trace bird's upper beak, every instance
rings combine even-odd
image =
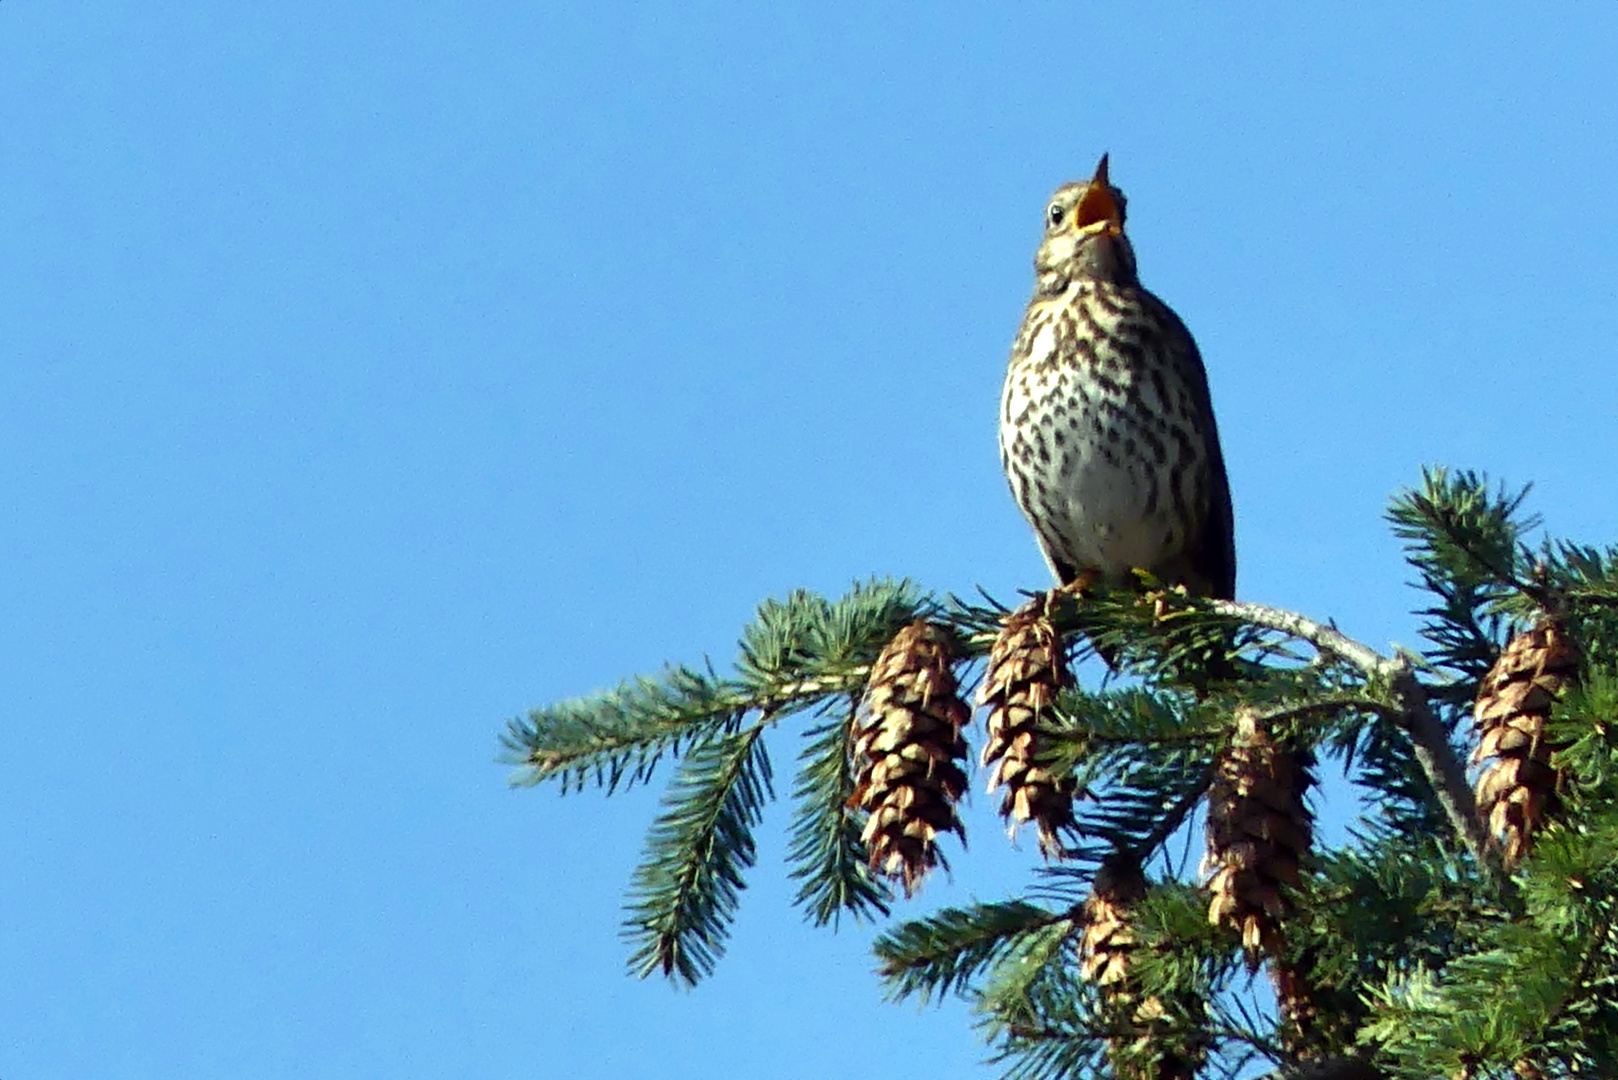
[[[1088,188],[1075,209],[1075,226],[1080,229],[1105,224],[1109,232],[1120,232],[1122,227],[1122,214],[1108,177],[1108,154],[1103,154]]]

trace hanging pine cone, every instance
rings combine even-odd
[[[953,831],[964,839],[964,830],[954,809],[968,782],[959,763],[967,753],[961,730],[971,717],[969,707],[960,699],[944,631],[919,619],[899,632],[873,663],[866,690],[864,722],[854,741],[860,778],[850,802],[869,813],[862,838],[867,847],[872,868],[901,883],[910,896],[928,871],[943,861],[935,840],[939,833]]]
[[[1128,978],[1130,957],[1137,945],[1130,927],[1130,910],[1145,896],[1146,882],[1139,864],[1115,856],[1103,862],[1094,879],[1092,892],[1083,905],[1085,924],[1080,940],[1081,976],[1103,990],[1123,984]]]
[[[1171,1013],[1161,999],[1142,995],[1130,967],[1139,945],[1132,926],[1135,907],[1146,894],[1146,882],[1138,861],[1117,853],[1103,862],[1095,877],[1092,893],[1083,905],[1084,925],[1079,948],[1081,976],[1097,988],[1109,1024],[1129,1032],[1109,1038],[1109,1056],[1115,1074],[1123,1080],[1191,1080],[1205,1057],[1205,1040],[1200,1032],[1174,1031]],[[1195,1001],[1182,1002],[1182,1015],[1193,1015],[1197,1010]]]
[[[1302,958],[1276,954],[1271,959],[1272,983],[1281,1017],[1284,1021],[1280,1034],[1283,1047],[1295,1056],[1307,1057],[1319,1052],[1319,1040],[1328,1034],[1340,1041],[1352,1042],[1352,1031],[1345,1029],[1344,1017],[1332,1015],[1321,1008],[1312,961]]]
[[[1234,739],[1219,758],[1209,796],[1205,872],[1211,869],[1209,921],[1234,927],[1240,933],[1250,970],[1256,970],[1263,954],[1268,954],[1279,1010],[1285,1023],[1284,1040],[1294,1053],[1306,1053],[1314,1039],[1319,1010],[1311,970],[1297,958],[1285,954],[1284,920],[1295,910],[1288,889],[1299,885],[1312,840],[1312,817],[1304,801],[1312,781],[1313,754],[1280,745],[1251,708],[1237,710]]]
[[[1547,618],[1534,628],[1512,638],[1481,682],[1473,716],[1480,740],[1471,757],[1473,764],[1489,762],[1480,772],[1475,789],[1478,812],[1502,850],[1506,868],[1515,867],[1529,851],[1538,828],[1559,810],[1560,773],[1550,764],[1557,747],[1545,739],[1545,725],[1555,700],[1577,676],[1578,656],[1565,631],[1556,621]]]
[[[1302,867],[1312,840],[1312,818],[1303,801],[1311,779],[1308,756],[1281,747],[1258,721],[1255,711],[1244,709],[1237,712],[1235,738],[1220,757],[1209,797],[1205,871],[1211,870],[1209,922],[1229,924],[1239,931],[1251,965],[1256,967],[1260,952],[1279,955],[1281,921],[1292,909],[1284,888],[1300,884]]]
[[[1042,739],[1041,726],[1060,691],[1071,683],[1064,643],[1050,616],[1050,597],[1039,597],[1004,618],[990,656],[987,671],[980,689],[979,704],[986,708],[987,741],[982,754],[982,765],[991,768],[988,792],[1004,788],[1000,811],[1014,837],[1020,825],[1032,821],[1038,829],[1041,853],[1056,858],[1065,852],[1057,831],[1073,824],[1074,783],[1070,777],[1059,777],[1037,761]]]

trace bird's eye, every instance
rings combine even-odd
[[[1064,208],[1059,204],[1052,204],[1048,210],[1048,222],[1051,227],[1056,227],[1061,225],[1064,219]]]

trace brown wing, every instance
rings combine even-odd
[[[1184,346],[1179,352],[1183,366],[1182,376],[1200,420],[1198,427],[1205,437],[1204,449],[1209,470],[1209,500],[1200,526],[1187,545],[1183,560],[1197,586],[1206,587],[1210,596],[1220,599],[1235,599],[1236,557],[1234,541],[1234,517],[1228,477],[1223,457],[1205,368],[1193,337],[1178,316],[1158,298],[1148,293],[1162,311],[1167,324],[1176,328]]]

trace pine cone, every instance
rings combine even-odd
[[[1512,638],[1481,682],[1473,716],[1480,740],[1471,757],[1473,765],[1494,759],[1480,771],[1475,788],[1479,814],[1502,849],[1506,868],[1515,867],[1529,851],[1538,828],[1561,808],[1557,792],[1563,777],[1550,763],[1557,747],[1546,740],[1544,730],[1553,702],[1577,676],[1578,656],[1563,627],[1548,618],[1535,627]]]
[[[942,630],[920,619],[900,631],[873,663],[864,700],[866,715],[854,743],[860,778],[850,802],[870,813],[862,835],[873,869],[901,883],[907,895],[912,895],[926,873],[943,860],[935,841],[939,833],[953,831],[964,839],[964,830],[954,809],[968,782],[959,763],[967,754],[962,732],[971,712],[958,695],[958,685],[951,668],[948,641]]]
[[[1115,1074],[1123,1080],[1192,1080],[1206,1055],[1205,1040],[1199,1031],[1173,1033],[1169,1010],[1161,999],[1143,996],[1131,972],[1131,961],[1139,945],[1132,927],[1134,908],[1146,894],[1146,883],[1139,862],[1117,853],[1103,862],[1096,875],[1092,893],[1083,906],[1085,925],[1080,940],[1080,970],[1082,977],[1097,987],[1108,1022],[1122,1032],[1109,1038],[1109,1055]],[[1196,1012],[1196,1001],[1186,1001],[1181,1012],[1187,1016]]]
[[[985,723],[988,739],[982,754],[982,765],[992,768],[988,785],[990,794],[1004,786],[1000,812],[1014,837],[1021,824],[1035,822],[1043,855],[1057,858],[1065,852],[1057,831],[1073,824],[1074,783],[1070,777],[1059,777],[1036,761],[1042,742],[1041,724],[1060,691],[1071,684],[1064,643],[1050,616],[1050,596],[1037,598],[1003,619],[979,694],[979,703],[988,710]]]
[[[1104,990],[1124,983],[1129,973],[1129,959],[1137,944],[1130,927],[1130,910],[1145,896],[1146,882],[1139,864],[1115,857],[1104,861],[1094,879],[1092,894],[1083,905],[1085,925],[1080,941],[1081,973],[1083,978]]]
[[[1251,965],[1256,968],[1260,951],[1279,956],[1281,920],[1293,910],[1284,888],[1300,884],[1302,865],[1312,842],[1312,819],[1303,798],[1311,782],[1309,756],[1279,746],[1250,709],[1237,712],[1235,739],[1220,758],[1209,798],[1205,871],[1211,870],[1209,920],[1213,924],[1228,923],[1239,931]]]
[[[1307,1054],[1316,1041],[1319,1011],[1310,964],[1286,953],[1283,923],[1295,910],[1288,889],[1301,884],[1301,870],[1312,844],[1312,817],[1304,801],[1312,781],[1313,754],[1280,745],[1251,708],[1237,711],[1234,740],[1219,758],[1209,796],[1205,871],[1211,870],[1209,922],[1231,925],[1240,933],[1250,970],[1256,970],[1264,953],[1271,957],[1271,972],[1279,1010],[1285,1022],[1284,1039],[1292,1053]]]
[[[1345,1041],[1352,1043],[1352,1027],[1341,1014],[1335,1015],[1321,1007],[1311,960],[1277,955],[1271,957],[1272,984],[1281,1016],[1285,1022],[1280,1033],[1284,1049],[1299,1058],[1307,1058],[1319,1052],[1321,1038],[1334,1036],[1338,1043]]]

